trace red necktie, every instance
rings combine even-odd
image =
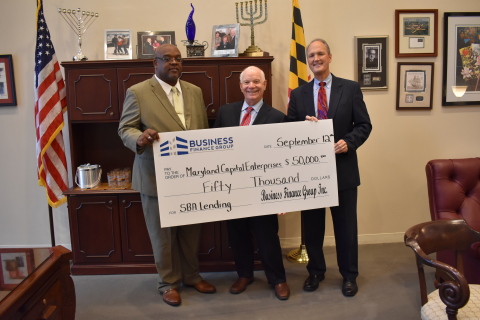
[[[250,124],[251,118],[251,112],[255,109],[252,107],[248,107],[246,113],[245,113],[240,125],[241,126],[248,126]]]
[[[328,108],[326,92],[325,87],[326,82],[320,82],[320,87],[318,93],[318,119],[327,119],[328,117]]]

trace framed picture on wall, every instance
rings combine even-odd
[[[444,45],[442,91],[442,106],[480,105],[480,12],[467,12],[463,13],[455,12],[444,12]]]
[[[414,57],[437,56],[438,38],[438,9],[420,9],[418,10],[395,10],[395,57]]]
[[[432,109],[433,87],[434,63],[421,63],[417,62],[407,63],[397,63],[397,97],[396,110],[413,110]]]
[[[111,60],[132,59],[131,40],[131,31],[122,29],[106,29],[105,32],[104,48],[105,56],[105,60]]]
[[[387,90],[387,60],[388,36],[356,36],[355,39],[355,65],[356,69],[355,76],[355,80],[359,82],[362,90]]]
[[[176,45],[175,40],[175,31],[142,31],[137,33],[137,59],[153,59],[155,56],[155,49],[159,46],[163,44],[171,44]]]
[[[212,34],[211,57],[238,57],[238,42],[240,35],[240,24],[230,24],[228,25],[214,25],[212,30]]]
[[[9,55],[0,55],[0,106],[17,106],[16,96],[14,76],[13,68],[12,55],[8,54]]]

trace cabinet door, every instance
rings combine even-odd
[[[113,68],[109,69],[96,69],[68,70],[66,75],[67,79],[68,104],[69,118],[72,120],[118,120],[120,115],[119,111],[116,69]]]
[[[202,230],[200,242],[199,257],[200,262],[214,263],[222,259],[222,254],[221,231],[219,222],[203,223],[202,226]]]
[[[199,87],[202,91],[203,96],[208,117],[215,119],[218,111],[219,103],[219,90],[218,65],[200,65],[198,66],[184,66],[182,71],[181,80],[189,82]]]
[[[127,89],[132,86],[145,80],[152,78],[154,71],[153,63],[151,67],[129,68],[120,68],[117,70],[118,82],[119,97],[119,101],[120,115],[123,110],[123,105]]]
[[[119,207],[122,244],[123,258],[123,262],[154,262],[153,252],[144,217],[141,201],[139,195],[123,195],[119,197]]]
[[[122,258],[118,212],[118,200],[116,196],[95,196],[68,196],[68,206],[72,247],[75,263],[110,263],[121,262]]]

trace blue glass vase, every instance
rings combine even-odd
[[[190,13],[186,23],[186,33],[187,39],[190,44],[193,44],[195,40],[196,27],[194,22],[193,20],[194,8],[192,4],[191,3],[192,10]]]

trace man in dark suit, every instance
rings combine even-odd
[[[145,54],[150,55],[155,53],[155,49],[152,44],[152,40],[149,36],[144,43],[143,46],[143,54]]]
[[[368,48],[366,57],[365,64],[366,69],[378,69],[379,67],[379,63],[377,55],[377,50],[372,48]]]
[[[357,82],[339,78],[330,73],[329,66],[333,58],[328,45],[324,39],[315,39],[307,46],[307,58],[309,67],[315,76],[314,80],[297,88],[291,92],[288,114],[288,121],[321,120],[321,101],[318,92],[322,93],[322,87],[326,89],[327,111],[328,119],[332,119],[334,133],[339,202],[339,206],[330,208],[334,227],[338,268],[343,277],[342,292],[345,296],[354,296],[358,290],[356,279],[358,275],[358,242],[357,219],[357,188],[360,184],[359,172],[356,151],[368,138],[372,127],[360,87]],[[302,211],[305,243],[309,259],[307,266],[309,275],[304,284],[304,290],[313,291],[317,289],[320,282],[325,278],[326,266],[323,251],[323,245],[325,229],[325,207],[311,210]]]
[[[117,55],[118,51],[118,38],[116,34],[115,34],[113,38],[112,37],[112,42],[114,46],[114,55]]]
[[[236,45],[237,38],[236,37],[236,30],[235,28],[231,28],[228,37],[228,41],[230,44],[232,49],[234,49]]]
[[[166,303],[173,306],[179,305],[181,300],[178,290],[181,283],[187,286],[192,286],[198,291],[204,293],[212,293],[216,291],[215,287],[203,280],[199,273],[198,253],[200,240],[201,225],[190,225],[165,228],[161,228],[159,214],[158,200],[152,143],[160,138],[158,133],[176,131],[203,129],[208,128],[208,124],[204,102],[201,90],[196,86],[185,81],[179,80],[182,70],[182,60],[180,52],[176,46],[169,44],[159,46],[156,50],[153,64],[155,68],[155,74],[152,78],[130,87],[127,91],[119,126],[118,132],[125,145],[135,153],[132,177],[132,188],[140,192],[145,219],[153,250],[155,262],[159,277],[158,284],[158,289]]]
[[[260,256],[268,282],[274,289],[276,297],[281,300],[288,300],[290,293],[287,283],[278,233],[278,215],[265,215],[256,217],[228,220],[227,225],[230,245],[233,251],[238,278],[230,289],[230,293],[237,294],[245,291],[246,287],[254,281],[254,255],[253,234],[257,240]],[[263,71],[257,67],[249,66],[240,75],[240,88],[246,100],[225,105],[220,108],[214,125],[215,129],[221,127],[243,126],[274,123],[279,123],[285,121],[285,115],[278,110],[271,107],[263,101],[263,95],[266,88],[267,82]]]
[[[220,44],[217,48],[217,50],[223,50],[234,49],[230,43],[228,41],[228,36],[226,35],[225,34],[222,38],[222,42]]]

